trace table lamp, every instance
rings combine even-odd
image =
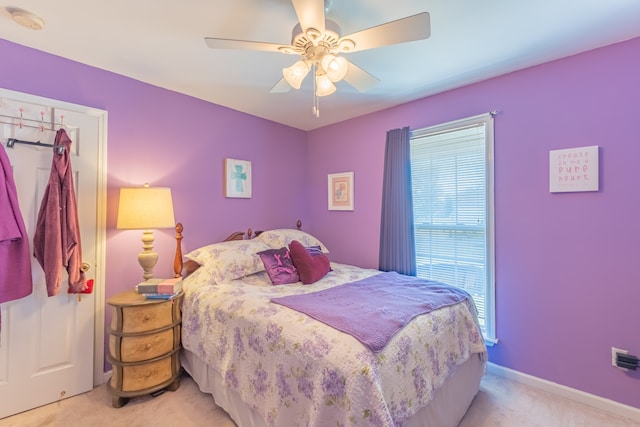
[[[170,188],[162,187],[150,187],[147,183],[142,187],[131,187],[121,188],[116,229],[133,229],[144,230],[142,238],[143,250],[138,256],[138,261],[144,272],[143,276],[145,281],[153,278],[153,267],[157,264],[158,254],[153,249],[154,236],[152,229],[173,228],[175,224],[174,213],[171,192]]]

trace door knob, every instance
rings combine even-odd
[[[81,271],[86,272],[89,270],[90,270],[91,266],[89,263],[85,262],[83,262],[81,266]]]

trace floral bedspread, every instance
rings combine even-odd
[[[309,426],[346,426],[350,425],[401,426],[403,422],[429,403],[435,390],[463,363],[473,354],[486,352],[472,300],[439,309],[415,318],[402,330],[393,337],[381,352],[374,354],[356,339],[298,312],[269,301],[274,297],[312,292],[372,276],[380,271],[332,263],[333,271],[312,286],[299,284],[272,286],[265,272],[222,284],[213,282],[202,267],[184,281],[185,298],[183,304],[182,341],[184,348],[196,354],[219,373],[227,386],[235,390],[249,406],[266,420],[268,425]]]

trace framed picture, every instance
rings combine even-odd
[[[549,158],[550,162],[549,169],[550,178],[549,180],[550,192],[554,193],[567,192],[599,191],[599,146],[589,146],[584,147],[555,150],[549,151]]]
[[[345,210],[350,211],[354,210],[354,172],[348,172],[344,173],[328,174],[328,210]]]
[[[251,198],[252,194],[251,175],[251,162],[249,161],[226,158],[225,161],[224,175],[225,179],[225,197],[230,198]]]

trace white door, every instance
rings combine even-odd
[[[32,258],[33,293],[29,297],[1,304],[2,328],[0,332],[0,418],[91,390],[94,384],[94,339],[96,314],[95,305],[96,294],[67,294],[67,274],[63,269],[62,291],[56,296],[48,298],[42,269],[36,260]],[[70,156],[77,196],[83,259],[88,265],[87,278],[96,279],[96,267],[99,262],[101,238],[96,222],[99,217],[98,188],[99,175],[97,170],[103,121],[99,116],[50,106],[56,103],[33,103],[2,97],[0,105],[0,142],[4,144],[11,163],[18,193],[19,203],[29,238],[31,254],[33,251],[33,237],[37,216],[51,170],[53,149],[16,143],[12,149],[6,146],[8,138],[52,144],[60,122],[65,126],[72,143]],[[55,131],[38,129],[41,125]]]

